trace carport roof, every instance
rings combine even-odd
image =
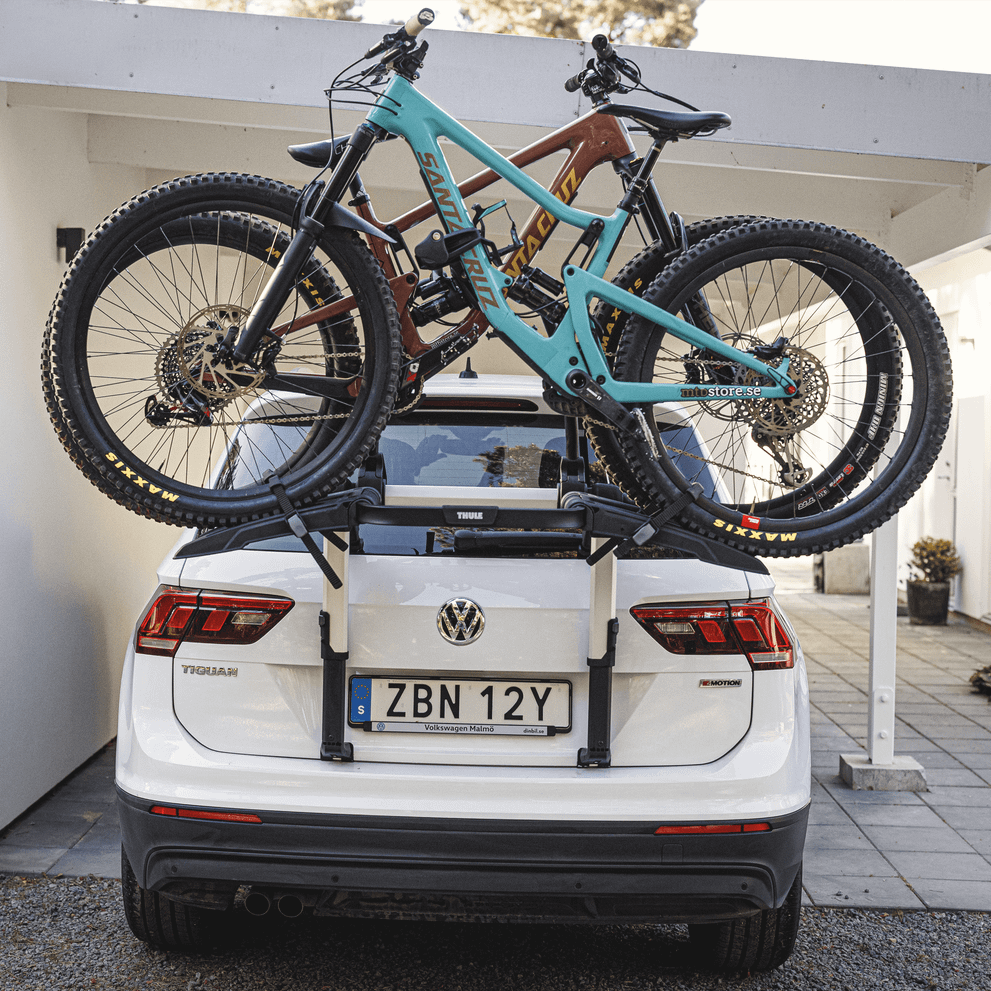
[[[689,219],[735,212],[820,219],[863,232],[908,264],[929,264],[991,241],[991,75],[630,47],[621,53],[636,60],[649,84],[702,107],[730,112],[734,126],[710,139],[682,143],[666,149],[659,179],[666,201]],[[258,144],[257,128],[284,132],[252,157],[258,171],[287,173],[281,149],[286,142],[327,133],[325,89],[338,72],[371,46],[382,34],[378,25],[66,0],[0,0],[0,72],[9,105],[90,114],[90,159],[165,169],[185,167],[175,127],[191,125],[200,136],[221,136],[240,152],[246,140]],[[585,43],[431,30],[429,58],[418,86],[500,150],[522,147],[547,128],[561,126],[591,108],[584,95],[566,93],[562,84],[592,53]],[[378,169],[365,183],[423,198],[415,170]],[[361,115],[343,111],[336,119],[341,133],[353,127]],[[604,210],[616,202],[603,192]]]

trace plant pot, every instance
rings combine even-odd
[[[907,581],[907,604],[910,623],[914,625],[946,625],[948,613],[950,582],[931,582]]]

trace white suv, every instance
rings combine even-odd
[[[134,935],[159,947],[195,949],[219,940],[234,912],[536,921],[687,923],[707,965],[731,972],[779,966],[794,947],[799,918],[802,856],[811,791],[807,677],[795,633],[773,599],[773,582],[760,561],[687,534],[672,534],[589,567],[589,534],[559,525],[559,477],[585,443],[542,399],[538,379],[437,376],[418,410],[391,423],[379,443],[385,466],[382,506],[350,507],[350,552],[337,557],[344,588],[335,594],[296,535],[257,529],[242,549],[184,557],[197,534],[189,530],[159,569],[160,587],[139,622],[125,661],[116,768],[123,839],[123,897]],[[347,655],[320,632],[325,591],[347,623]],[[486,528],[500,513],[547,509],[547,529]],[[601,618],[614,584],[616,623]],[[592,485],[596,495],[617,498],[619,490]],[[621,515],[633,507],[600,500]],[[236,470],[236,442],[224,470]]]

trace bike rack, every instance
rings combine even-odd
[[[470,521],[472,531],[481,528],[528,531],[570,531],[580,535],[590,568],[588,729],[586,746],[578,750],[577,766],[605,768],[610,765],[612,679],[618,629],[616,610],[616,559],[633,547],[656,543],[700,560],[745,571],[767,574],[763,563],[746,553],[672,525],[670,521],[696,493],[692,490],[651,517],[633,505],[595,492],[603,487],[576,484],[574,478],[560,487],[557,507],[519,508],[470,503],[433,506],[405,505],[392,494],[386,503],[386,472],[381,454],[368,458],[355,486],[330,495],[312,506],[291,510],[278,516],[202,533],[177,551],[176,557],[193,557],[239,549],[257,541],[293,534],[302,538],[324,574],[323,608],[320,615],[321,656],[323,663],[323,720],[320,756],[323,760],[349,762],[354,759],[353,745],[345,740],[347,696],[346,673],[349,650],[348,574],[350,551],[348,537],[359,524],[452,527]],[[310,534],[324,534],[323,554],[319,552]]]

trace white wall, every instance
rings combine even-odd
[[[956,587],[955,608],[971,617],[991,621],[991,388],[986,371],[991,361],[991,251],[979,249],[915,274],[938,312],[951,347],[954,383],[954,412],[948,436],[936,465],[920,491],[899,515],[899,578],[902,585],[908,574],[907,564],[912,544],[923,535],[955,540],[964,568]]]
[[[144,185],[143,169],[92,165],[88,162],[86,115],[17,110],[6,105],[6,86],[0,82],[0,228],[6,235],[6,257],[0,271],[0,336],[5,343],[4,426],[0,436],[0,516],[3,538],[0,559],[0,752],[0,827],[12,820],[115,735],[116,703],[123,651],[138,611],[155,587],[155,567],[180,532],[126,513],[94,489],[70,462],[56,439],[42,400],[38,362],[45,322],[64,267],[55,242],[57,225],[91,228],[125,197]]]

